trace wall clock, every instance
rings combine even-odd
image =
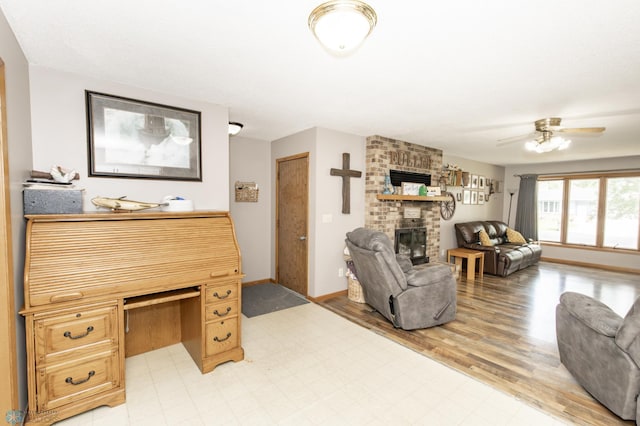
[[[447,200],[440,202],[440,210],[441,216],[444,220],[448,220],[452,218],[455,212],[456,206],[455,196],[450,192],[445,192],[441,195],[447,197]]]

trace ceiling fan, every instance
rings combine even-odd
[[[534,133],[512,138],[503,139],[499,146],[510,144],[526,138],[534,137],[533,139],[526,142],[524,147],[528,150],[543,153],[555,150],[561,150],[565,149],[570,145],[571,141],[555,134],[556,133],[601,133],[605,131],[605,127],[566,128],[561,126],[561,118],[557,117],[540,119],[535,122],[535,131]]]

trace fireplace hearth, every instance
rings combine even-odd
[[[427,255],[427,242],[426,227],[414,227],[412,228],[399,228],[395,230],[395,252],[401,254],[407,255],[411,260],[412,264],[416,265],[420,264],[429,263],[429,258]]]

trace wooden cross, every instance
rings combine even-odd
[[[330,176],[338,176],[342,177],[342,213],[346,214],[350,214],[350,177],[361,178],[361,171],[349,170],[350,164],[350,153],[342,153],[343,161],[342,169],[336,169],[334,168],[330,169]]]

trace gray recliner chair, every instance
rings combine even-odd
[[[588,296],[572,292],[561,294],[560,301],[556,308],[556,331],[558,347],[561,361],[581,386],[585,388],[593,397],[622,419],[640,421],[640,405],[637,401],[640,389],[640,297],[636,300],[624,318],[620,317],[607,306]]]
[[[365,302],[375,309],[392,323],[395,327],[410,330],[430,327],[446,323],[455,319],[456,309],[456,282],[450,267],[443,265],[430,265],[416,270],[407,256],[395,254],[391,241],[384,233],[363,228],[359,228],[347,234],[346,244],[353,262],[358,280],[361,284]]]

